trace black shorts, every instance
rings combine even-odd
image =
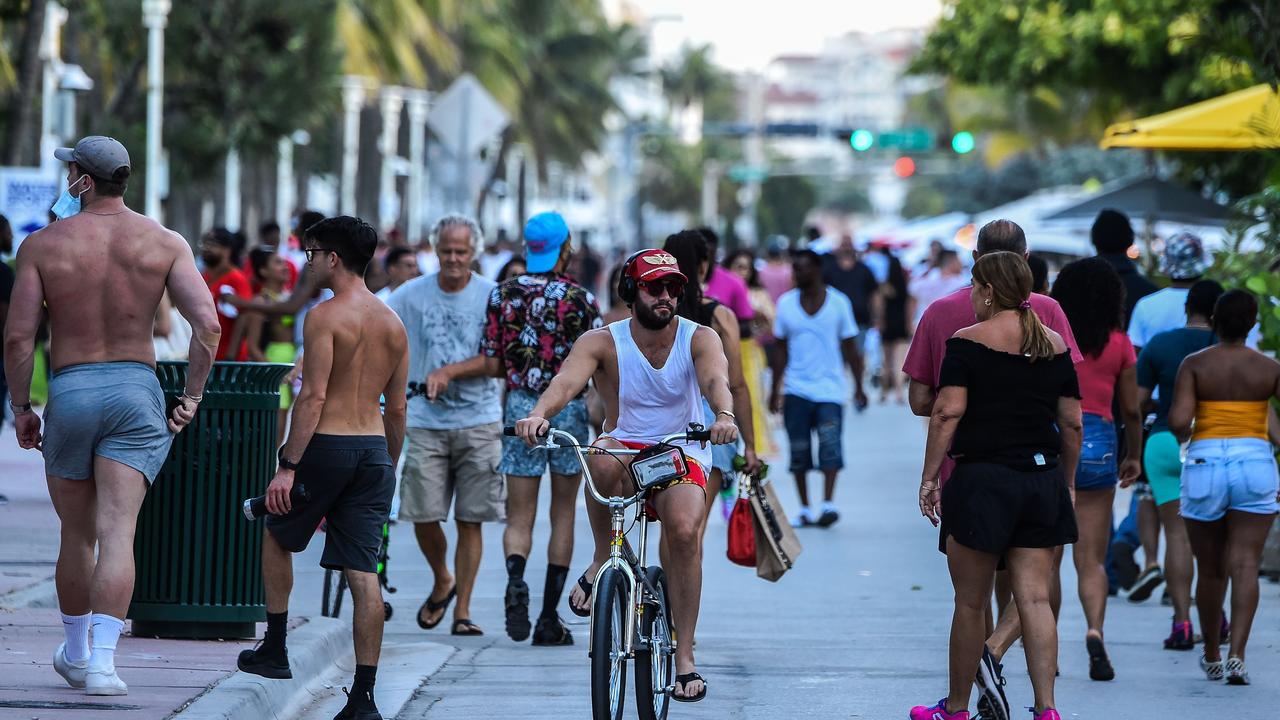
[[[377,556],[382,537],[382,527],[388,520],[395,487],[394,469],[384,436],[342,436],[317,434],[313,436],[299,463],[294,483],[304,485],[310,496],[306,503],[295,503],[291,511],[283,516],[268,516],[265,526],[282,548],[295,553],[304,551],[322,519],[326,520],[326,542],[320,565],[336,570],[347,569],[372,573],[377,571]]]
[[[951,536],[961,545],[981,552],[1002,555],[1010,548],[1037,548],[1054,547],[1074,543],[1079,535],[1068,486],[1060,467],[1033,471],[1021,471],[995,463],[959,463],[942,491],[941,502],[942,506],[940,548],[945,554],[947,537]]]

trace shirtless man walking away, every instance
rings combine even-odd
[[[267,603],[267,632],[257,649],[241,652],[237,666],[243,671],[274,679],[291,678],[285,641],[288,603],[293,584],[292,553],[303,552],[323,517],[328,524],[321,566],[344,572],[355,604],[353,628],[356,670],[347,704],[334,720],[381,720],[372,696],[384,627],[384,609],[376,569],[383,524],[388,520],[395,484],[394,472],[404,440],[406,421],[406,385],[409,359],[406,333],[398,316],[366,288],[363,276],[378,244],[375,229],[357,218],[343,216],[320,221],[307,230],[305,246],[309,272],[320,287],[332,289],[335,297],[314,307],[307,315],[304,331],[306,366],[302,388],[293,409],[289,438],[279,453],[279,467],[267,490],[267,518],[262,560]],[[305,486],[310,498],[295,505],[290,494],[295,484]],[[379,407],[385,396],[385,414]]]
[[[57,159],[69,163],[67,186],[52,211],[61,219],[27,238],[20,248],[5,338],[5,362],[19,446],[43,451],[50,495],[62,526],[55,580],[66,640],[54,653],[53,666],[68,684],[91,695],[125,695],[128,687],[115,673],[114,653],[135,584],[133,544],[137,515],[147,490],[167,457],[172,438],[194,418],[221,334],[213,301],[195,265],[191,248],[182,237],[126,207],[122,198],[131,169],[127,150],[114,139],[92,135],[54,153]],[[185,390],[170,418],[156,374],[152,336],[155,314],[166,288],[174,305],[194,329]],[[29,404],[36,334],[46,307],[51,331],[51,379],[44,426]]]
[[[606,408],[605,433],[593,444],[599,447],[640,449],[688,429],[689,423],[703,423],[702,395],[716,413],[710,432],[712,444],[733,444],[739,435],[731,410],[733,401],[728,382],[728,362],[718,335],[712,329],[677,316],[674,308],[689,279],[678,270],[676,258],[663,250],[650,249],[634,254],[623,266],[617,295],[632,308],[630,317],[584,334],[576,343],[558,373],[527,417],[516,422],[517,434],[532,446],[549,427],[549,421],[593,379]],[[676,683],[672,698],[681,702],[698,702],[706,696],[707,684],[696,671],[693,649],[702,585],[702,526],[705,516],[706,474],[711,468],[711,451],[699,443],[683,444],[692,473],[657,493],[653,500],[662,523],[662,540],[668,552],[673,619],[682,639],[676,650]],[[596,543],[593,561],[570,595],[571,610],[579,616],[590,615],[592,583],[600,566],[609,556],[610,522],[607,508],[588,498],[587,511]],[[633,493],[627,472],[631,458],[591,455],[589,469],[599,491],[607,496]]]

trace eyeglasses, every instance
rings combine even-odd
[[[682,296],[685,288],[685,283],[675,280],[668,280],[666,281],[637,281],[637,287],[651,296],[655,298],[661,297],[664,290],[670,298],[678,298]]]
[[[304,250],[307,262],[311,263],[314,259],[316,253],[329,253],[335,251],[319,248],[308,248]]]

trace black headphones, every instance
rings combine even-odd
[[[630,276],[630,269],[639,256],[643,254],[648,249],[643,249],[632,254],[624,261],[619,277],[617,289],[617,294],[620,299],[629,306],[634,303],[638,295],[638,288],[635,279]]]

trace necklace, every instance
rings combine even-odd
[[[86,210],[82,209],[81,212],[91,214],[98,216],[114,216],[123,214],[127,210],[121,210],[116,212],[106,213],[98,212],[90,210]]]

